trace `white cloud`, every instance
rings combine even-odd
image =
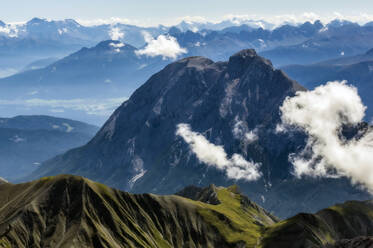
[[[126,45],[120,42],[118,43],[113,43],[113,42],[109,44],[111,47],[117,48],[121,48],[125,46]]]
[[[7,36],[10,37],[18,37],[18,31],[19,33],[18,26],[17,24],[7,24],[3,27],[0,26],[0,35],[2,34]]]
[[[121,24],[136,25],[144,25],[146,24],[137,20],[124,18],[114,17],[110,17],[112,18],[102,19],[93,19],[89,20],[85,19],[77,19],[77,23],[78,22],[83,25],[88,26],[107,25]]]
[[[14,136],[8,140],[15,142],[14,143],[26,142],[25,141],[27,140],[23,138],[22,138],[17,135]]]
[[[280,109],[282,114],[282,120],[284,124],[294,126],[302,129],[309,135],[305,149],[299,155],[291,154],[290,159],[294,166],[294,174],[299,177],[303,175],[307,175],[315,177],[336,177],[345,176],[350,178],[353,183],[358,183],[373,193],[373,131],[370,129],[360,137],[347,140],[341,137],[341,129],[343,125],[355,125],[362,121],[365,114],[365,108],[359,96],[356,88],[348,85],[344,82],[330,82],[325,85],[320,86],[311,91],[301,92],[297,92],[296,96],[286,99]]]
[[[128,98],[119,98],[97,99],[49,99],[31,98],[33,99],[5,100],[0,100],[0,105],[19,106],[28,107],[26,108],[35,107],[46,107],[51,109],[50,111],[54,112],[58,109],[59,112],[64,111],[62,110],[66,109],[85,112],[86,114],[100,116],[107,116],[111,114],[120,104],[124,102]]]
[[[113,47],[113,51],[117,53],[120,53],[121,51],[120,49],[125,46],[125,44],[120,42],[118,43],[110,43],[109,46]]]
[[[119,40],[124,38],[124,32],[119,29],[121,28],[117,27],[111,27],[110,32],[109,30],[109,35],[112,40]]]
[[[207,19],[205,17],[199,16],[185,16],[183,17],[175,19],[178,21],[176,22],[181,22],[183,21],[188,24],[199,23],[207,23]]]
[[[258,140],[258,138],[259,138],[257,133],[258,131],[258,129],[253,129],[255,130],[250,131],[247,133],[245,135],[246,140],[250,143],[252,143]]]
[[[187,53],[187,49],[180,47],[179,43],[177,42],[176,38],[168,35],[160,35],[155,39],[147,32],[143,32],[144,38],[147,44],[143,49],[135,51],[137,55],[144,55],[152,57],[161,56],[165,59],[167,58],[176,59],[179,55]]]
[[[216,168],[225,171],[228,178],[238,180],[242,179],[248,181],[256,180],[261,177],[261,173],[259,172],[259,168],[260,164],[248,161],[244,159],[241,155],[237,154],[233,154],[230,159],[222,146],[218,146],[211,143],[202,135],[196,132],[193,132],[188,124],[177,124],[177,130],[176,135],[181,136],[185,142],[189,144],[190,148],[200,161]]]
[[[236,117],[235,122],[235,124],[233,128],[232,132],[235,138],[240,140],[245,139],[246,142],[250,144],[258,140],[258,128],[256,128],[252,130],[248,130],[248,128],[246,124],[242,121],[239,121]]]
[[[66,127],[66,132],[69,133],[73,131],[74,129],[74,127],[73,127],[67,123],[62,123],[62,125]]]

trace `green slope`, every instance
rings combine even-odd
[[[0,186],[0,247],[143,247],[160,248],[177,247],[194,248],[198,247],[279,248],[365,248],[372,244],[373,224],[373,203],[369,201],[365,202],[351,201],[322,210],[315,214],[302,213],[286,220],[280,221],[240,193],[236,185],[226,188],[211,185],[207,188],[187,187],[177,195],[163,196],[148,194],[131,194],[120,191],[78,176],[61,175],[54,177],[46,177],[32,182],[16,185],[4,182]]]
[[[28,183],[15,185],[9,184],[0,185],[0,240],[0,247],[174,247],[253,247],[258,241],[264,227],[274,224],[276,219],[245,197],[238,193],[236,187],[215,189],[220,202],[217,206],[177,196],[158,196],[149,194],[135,195],[116,190],[80,177],[62,176],[44,178]]]
[[[345,239],[349,240],[361,236],[373,236],[373,201],[367,201],[363,202],[355,201],[349,201],[343,204],[339,204],[320,211],[315,214],[309,214],[301,213],[289,219],[280,222],[270,227],[267,227],[263,238],[261,242],[261,247],[266,248],[274,247],[279,248],[328,247]],[[360,246],[363,247],[371,247],[369,246]]]

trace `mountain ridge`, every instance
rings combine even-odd
[[[175,195],[133,194],[120,191],[82,177],[69,175],[59,175],[54,177],[48,177],[21,184],[0,183],[0,202],[3,207],[0,208],[0,246],[5,247],[89,247],[180,247],[272,248],[366,248],[372,239],[368,236],[373,232],[373,206],[372,201],[359,202],[351,201],[324,209],[314,214],[301,213],[281,221],[240,193],[236,184],[226,188],[211,185],[206,188],[194,188],[189,192],[187,187],[182,191],[187,195],[194,195],[195,191],[203,192],[214,191],[220,203],[212,204]]]
[[[104,185],[76,176],[61,175],[56,177],[42,178],[36,181],[18,185],[6,184],[0,185],[0,201],[4,207],[12,205],[11,209],[7,207],[0,208],[1,228],[7,233],[0,239],[2,245],[6,244],[11,247],[25,247],[29,245],[36,247],[44,247],[50,245],[57,247],[120,247],[124,245],[128,247],[240,247],[254,244],[263,226],[273,224],[274,220],[259,208],[241,205],[241,196],[229,189],[219,189],[218,193],[222,203],[218,206],[211,205],[176,196],[158,196],[149,194],[135,195],[112,189]]]

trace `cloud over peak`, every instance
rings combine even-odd
[[[144,48],[137,51],[136,52],[137,55],[145,55],[151,57],[162,56],[163,59],[171,58],[172,59],[176,59],[179,55],[187,53],[187,49],[180,47],[180,46],[175,37],[168,35],[160,35],[156,38],[155,39],[148,33],[143,31],[143,35],[145,40],[147,44]]]

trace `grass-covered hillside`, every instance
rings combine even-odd
[[[11,184],[4,181],[0,186],[0,247],[137,247],[152,247],[156,248],[171,247],[188,247],[279,248],[314,248],[318,247],[361,248],[373,240],[367,236],[373,234],[373,206],[371,202],[349,202],[326,209],[314,214],[300,214],[282,222],[240,193],[236,185],[225,188],[212,185],[206,188],[188,187],[175,195],[161,196],[150,194],[131,194],[120,191],[78,176],[61,175],[53,177],[45,177],[32,182],[21,184]]]
[[[44,178],[28,183],[15,185],[9,184],[0,185],[0,234],[1,239],[0,247],[156,247],[252,247],[258,242],[262,229],[277,222],[275,218],[240,194],[235,187],[227,188],[216,188],[216,194],[221,204],[214,205],[178,196],[158,196],[149,194],[135,195],[119,191],[83,178],[74,176],[59,176]]]

